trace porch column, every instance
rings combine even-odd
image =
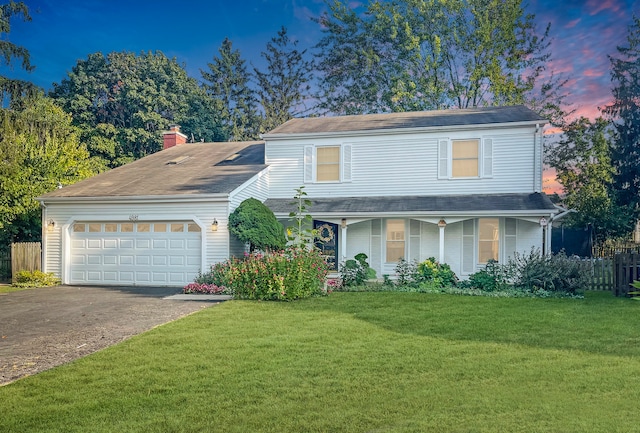
[[[444,219],[440,219],[438,223],[439,231],[439,263],[444,263],[445,261],[444,257],[445,239],[445,228],[447,224],[445,220]]]
[[[347,239],[347,221],[344,217],[341,221],[340,247],[340,251],[341,261],[344,262],[346,261]]]

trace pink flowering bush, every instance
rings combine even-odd
[[[213,284],[201,283],[195,282],[187,285],[183,288],[183,293],[188,294],[227,294],[228,291],[226,287]]]
[[[201,275],[196,282],[202,284],[208,284],[226,288],[238,299],[267,300],[282,300],[289,301],[326,293],[324,289],[324,282],[328,271],[328,267],[317,250],[308,250],[304,248],[289,248],[283,251],[265,254],[261,253],[246,254],[244,258],[235,258],[213,265],[208,273]]]

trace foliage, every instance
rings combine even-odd
[[[617,133],[613,147],[612,159],[615,170],[613,178],[615,190],[617,191],[617,206],[630,209],[637,218],[640,205],[640,153],[637,149],[640,138],[640,87],[637,82],[640,78],[640,18],[634,16],[632,24],[628,27],[627,46],[618,46],[618,53],[617,57],[610,56],[611,68],[611,78],[614,85],[612,90],[614,98],[614,103],[604,108],[604,112],[613,120]]]
[[[267,132],[292,118],[303,114],[305,110],[304,103],[310,99],[310,83],[312,78],[313,62],[305,59],[307,50],[299,51],[296,47],[298,41],[292,41],[288,35],[286,28],[282,27],[271,41],[267,43],[266,50],[260,54],[266,62],[266,71],[261,71],[255,67],[254,71],[257,82],[257,96],[264,113],[264,119],[261,126],[261,132]]]
[[[630,295],[632,299],[636,300],[640,300],[640,281],[635,281],[630,285],[637,290],[630,291],[629,290],[628,295]]]
[[[250,84],[250,74],[239,50],[233,50],[231,39],[225,38],[218,50],[219,56],[213,58],[213,62],[207,64],[209,69],[200,71],[204,82],[203,86],[208,96],[213,100],[215,110],[219,115],[226,135],[230,141],[240,141],[258,139],[261,119],[257,110],[257,101],[255,93]]]
[[[241,242],[250,243],[252,252],[256,249],[264,251],[275,250],[280,250],[284,248],[286,242],[283,225],[279,223],[272,211],[261,202],[254,198],[248,198],[239,205],[229,217],[229,229]]]
[[[358,286],[363,284],[367,280],[376,278],[376,271],[370,267],[367,261],[367,255],[363,253],[359,253],[354,256],[354,259],[346,260],[340,267],[340,277],[342,282],[342,286],[348,287],[351,286]]]
[[[574,293],[585,289],[589,281],[589,268],[587,263],[567,257],[563,252],[551,255],[545,255],[533,248],[528,254],[515,253],[508,266],[512,266],[514,274],[514,286],[531,290],[540,289],[558,292]]]
[[[31,18],[28,6],[23,2],[17,2],[11,1],[0,6],[0,56],[2,64],[12,68],[16,60],[20,64],[20,68],[30,73],[35,68],[31,63],[30,53],[25,47],[19,46],[11,42],[8,37],[11,30],[11,20],[15,17],[21,16],[25,22],[31,21]],[[2,94],[3,105],[8,100],[10,106],[26,97],[32,97],[38,90],[36,86],[27,81],[16,79],[12,79],[5,75],[0,75],[0,91]]]
[[[424,282],[438,287],[453,286],[457,284],[457,277],[448,264],[436,261],[434,257],[431,257],[417,265],[417,274],[418,272],[420,282]]]
[[[293,247],[281,252],[277,252],[266,254],[259,253],[247,254],[243,259],[235,258],[213,265],[210,273],[202,276],[196,282],[215,285],[219,287],[224,287],[238,299],[261,300],[275,300],[288,301],[305,298],[323,293],[325,279],[328,272],[327,265],[317,250]]]
[[[520,0],[497,1],[489,0],[420,1],[416,0],[370,1],[353,5],[345,0],[335,0],[328,3],[328,11],[316,20],[323,28],[324,36],[317,45],[317,67],[320,73],[320,107],[332,113],[347,114],[429,110],[455,107],[466,108],[480,106],[525,104],[553,119],[561,117],[560,103],[563,97],[560,93],[564,82],[545,72],[549,58],[549,26],[539,35],[532,15],[526,14]]]
[[[65,113],[49,99],[39,94],[27,100],[22,108],[2,109],[0,113],[0,244],[7,244],[12,241],[39,241],[41,236],[41,208],[35,198],[56,188],[60,185],[68,185],[93,175],[94,170],[85,147],[80,144],[77,130],[71,124],[71,116]]]
[[[36,269],[35,271],[19,271],[15,276],[13,286],[20,287],[43,287],[59,285],[61,281],[52,273],[45,273]]]
[[[215,109],[204,91],[176,60],[167,58],[162,52],[136,54],[126,52],[113,52],[105,56],[101,53],[90,54],[85,60],[80,60],[60,83],[54,83],[51,95],[64,110],[73,115],[74,124],[82,129],[81,141],[86,144],[91,156],[99,158],[104,168],[119,166],[162,149],[162,131],[167,130],[171,123],[182,124],[182,132],[195,141],[218,141],[226,138],[220,128]]]
[[[312,246],[315,239],[316,234],[312,227],[313,219],[309,211],[312,204],[311,200],[306,198],[307,194],[304,190],[304,186],[295,189],[296,193],[293,199],[295,200],[289,204],[295,206],[295,210],[288,214],[293,225],[287,228],[287,235],[288,241],[287,245],[291,245],[300,248]]]
[[[594,122],[582,117],[564,127],[564,138],[556,145],[547,150],[546,161],[556,172],[556,177],[564,189],[563,206],[578,211],[566,217],[567,223],[574,227],[592,226],[596,235],[596,241],[601,242],[608,238],[621,236],[629,232],[632,226],[632,216],[627,207],[619,207],[616,203],[616,196],[613,186],[615,170],[611,157],[611,124],[602,118],[598,118]]]
[[[512,279],[510,269],[509,267],[500,265],[496,260],[489,260],[484,269],[470,275],[468,281],[464,282],[463,286],[477,289],[482,291],[489,292],[504,291],[511,287],[510,283]]]
[[[214,284],[212,284],[194,282],[187,285],[183,288],[183,293],[188,294],[214,294],[212,295],[227,294],[228,289],[223,286],[217,286]]]
[[[396,285],[401,286],[410,286],[415,287],[419,285],[421,279],[418,270],[418,263],[416,260],[408,261],[401,257],[396,266],[395,271],[397,276]]]

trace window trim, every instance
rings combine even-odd
[[[404,247],[404,253],[401,258],[407,259],[407,250],[408,244],[407,233],[407,220],[403,218],[385,218],[384,221],[384,264],[394,264],[400,261],[388,261],[389,242],[401,242],[396,240],[388,240],[389,230],[388,223],[391,221],[397,221],[402,222],[403,226],[403,238],[402,242]]]

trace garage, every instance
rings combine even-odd
[[[69,284],[100,284],[154,286],[181,286],[192,282],[201,269],[202,250],[201,227],[192,221],[118,222],[78,221],[70,225],[70,259]]]

